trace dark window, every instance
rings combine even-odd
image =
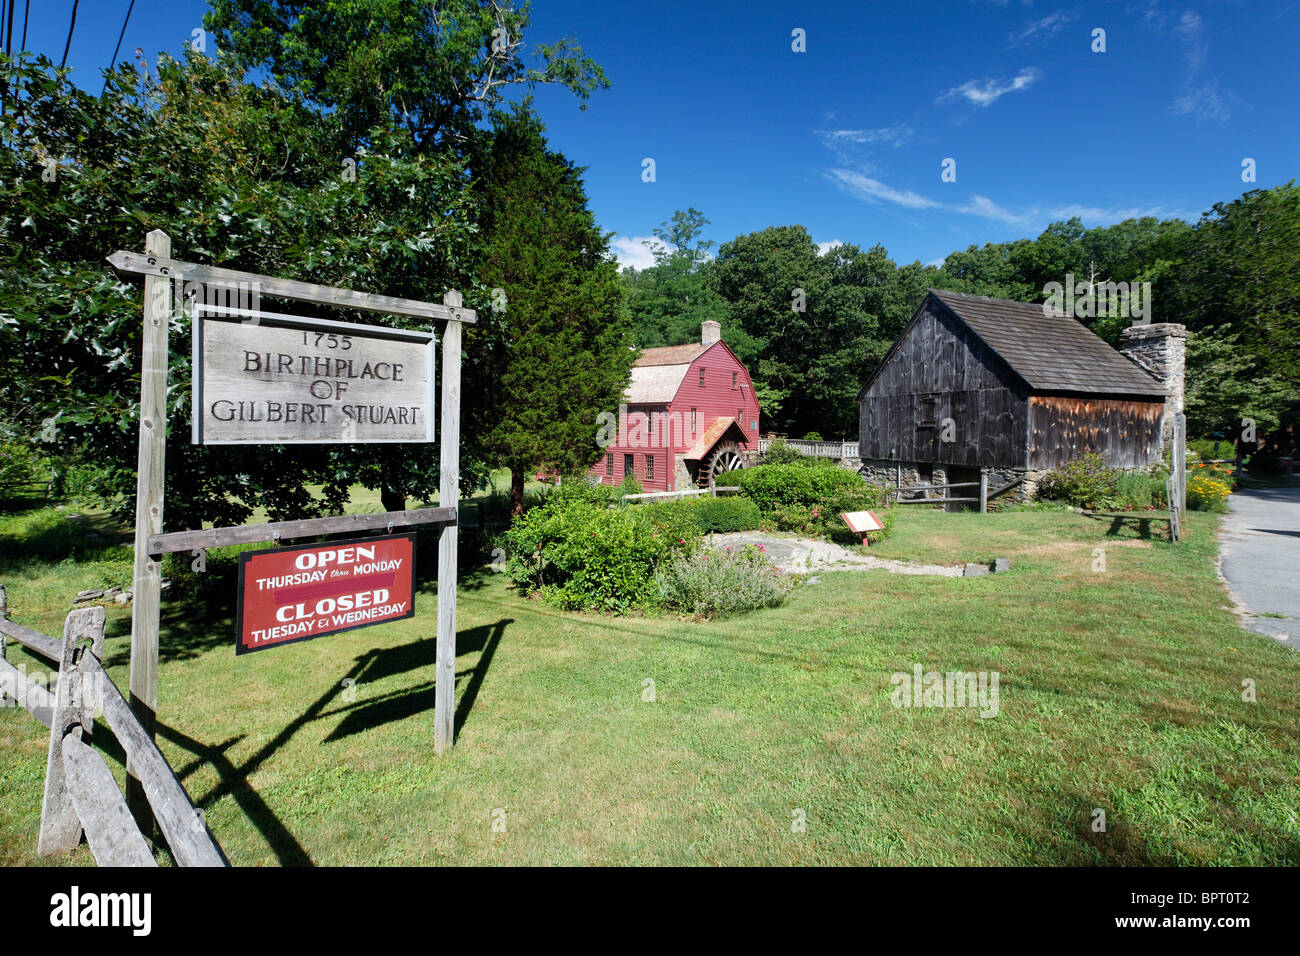
[[[705,368],[701,367],[699,370],[699,386],[705,386]]]
[[[605,475],[612,477],[613,475],[613,467],[614,457],[612,453],[607,453],[605,457]]]
[[[743,409],[738,409],[737,413],[736,420],[742,429],[744,428],[743,417]]]
[[[697,426],[697,409],[692,407],[690,414],[690,419],[691,425],[690,425],[692,437],[696,436]]]
[[[737,387],[738,379],[738,372],[733,371],[732,376],[732,387],[735,388]]]
[[[624,471],[624,477],[634,476],[634,455],[626,452],[623,457],[624,461],[623,469]]]
[[[935,418],[936,397],[931,396],[925,396],[920,399],[919,421],[918,426],[922,428],[932,428],[936,425]]]
[[[647,454],[645,457],[645,477],[647,481],[654,479],[654,456]]]
[[[651,412],[647,412],[646,417],[648,437],[653,438],[653,432],[654,414]]]

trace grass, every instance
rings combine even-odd
[[[414,619],[235,658],[232,631],[233,580],[212,560],[210,587],[178,591],[164,607],[159,742],[235,864],[1300,864],[1300,732],[1297,728],[1300,662],[1293,651],[1239,628],[1213,570],[1215,516],[1189,513],[1183,545],[1162,542],[1163,522],[1140,514],[1094,516],[1037,508],[985,516],[912,510],[871,554],[926,562],[1012,560],[1009,574],[953,579],[852,572],[822,574],[782,606],[711,624],[562,613],[517,596],[500,576],[481,570],[464,575],[459,602],[457,746],[441,759],[432,755],[435,583],[422,580]],[[57,634],[73,593],[113,582],[129,557],[99,521],[44,509],[0,518],[0,572],[15,620]],[[0,710],[0,865],[91,862],[86,848],[48,862],[34,857],[47,736],[34,719]],[[929,670],[997,670],[1001,676],[1000,715],[981,720],[975,710],[895,709],[889,675],[917,663]],[[126,681],[129,613],[110,606],[106,665],[120,685]],[[101,726],[94,737],[120,776],[120,755]],[[1106,810],[1107,832],[1091,831],[1094,807]],[[1257,703],[1241,700],[1244,678],[1255,680]],[[1105,549],[1106,572],[1093,572],[1097,548]],[[791,830],[797,810],[806,815],[806,833]]]

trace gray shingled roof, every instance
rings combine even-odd
[[[1042,305],[932,289],[929,293],[946,306],[1036,391],[1166,396],[1162,384],[1071,316],[1045,311]]]

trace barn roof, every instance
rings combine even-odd
[[[629,404],[668,404],[674,399],[692,363],[714,345],[721,344],[716,342],[708,345],[699,343],[643,349],[633,364],[630,383],[625,393],[624,401]]]
[[[1035,391],[1099,394],[1147,395],[1161,398],[1167,394],[1160,382],[1068,314],[1045,310],[1042,305],[932,289],[929,294],[937,299],[994,351]]]

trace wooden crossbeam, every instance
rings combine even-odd
[[[50,661],[57,663],[62,659],[62,640],[51,638],[11,621],[0,617],[0,633]]]
[[[129,763],[135,766],[149,805],[179,865],[224,867],[230,865],[167,761],[116,686],[106,675],[98,658],[93,654],[84,654],[81,660],[82,672],[96,675],[105,719],[126,754]]]
[[[71,802],[96,862],[100,866],[157,867],[145,839],[136,826],[110,770],[99,755],[76,737],[69,735],[62,742],[63,772]]]
[[[25,673],[6,661],[0,659],[0,690],[15,701],[47,728],[51,727],[53,721],[54,705],[54,697],[46,688],[31,680]]]
[[[409,316],[424,319],[468,323],[476,323],[476,310],[435,303],[370,293],[175,260],[165,256],[119,250],[107,257],[107,261],[120,272],[134,275],[162,277],[186,282],[250,285],[261,295],[342,308]]]
[[[436,507],[395,512],[351,515],[258,524],[235,527],[192,530],[153,535],[148,538],[148,551],[154,555],[277,540],[292,540],[322,535],[355,532],[429,524],[449,524],[457,521],[457,507]]]

